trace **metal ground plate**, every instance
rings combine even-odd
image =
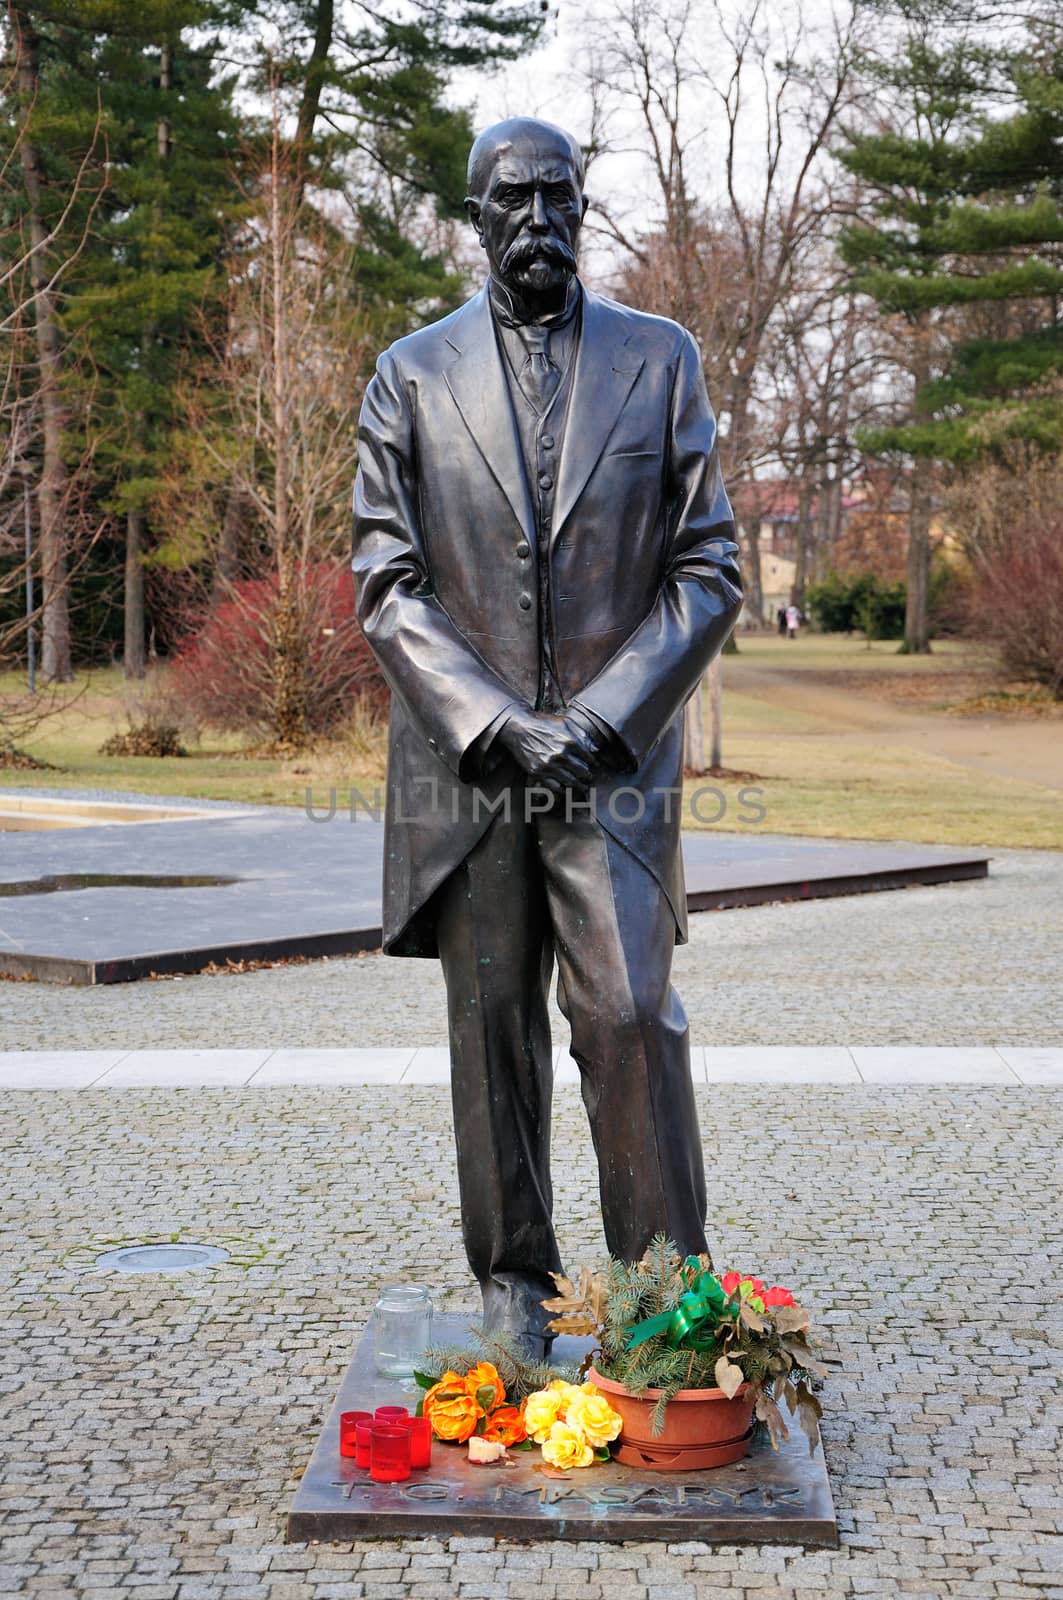
[[[720,1543],[780,1543],[835,1547],[838,1543],[836,1517],[822,1446],[810,1456],[807,1441],[794,1421],[788,1442],[777,1452],[758,1439],[744,1461],[706,1471],[657,1473],[611,1463],[571,1472],[564,1478],[543,1476],[541,1451],[514,1452],[515,1467],[470,1467],[464,1447],[434,1443],[432,1465],[401,1484],[379,1484],[338,1451],[340,1412],[391,1403],[416,1404],[416,1391],[375,1373],[371,1323],[348,1369],[290,1509],[287,1528],[288,1542],[349,1541],[357,1539],[467,1536],[533,1540],[697,1540]],[[433,1339],[440,1344],[460,1344],[466,1339],[467,1318],[443,1318],[433,1324]],[[578,1360],[585,1342],[559,1338],[554,1349],[557,1361]]]
[[[138,826],[88,826],[56,832],[0,834],[0,974],[75,984],[109,984],[159,974],[195,973],[214,963],[344,955],[380,947],[383,827],[362,817],[356,824],[340,810],[330,824],[315,823],[301,810],[274,807]],[[907,844],[806,839],[766,834],[729,834],[708,830],[683,833],[688,908],[693,912],[883,890],[986,876],[987,853]]]

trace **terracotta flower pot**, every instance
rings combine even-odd
[[[682,1390],[666,1404],[663,1432],[654,1438],[651,1417],[661,1391],[652,1388],[636,1396],[619,1383],[604,1377],[593,1366],[587,1379],[602,1391],[624,1421],[614,1454],[620,1463],[656,1470],[691,1470],[722,1465],[738,1460],[747,1453],[752,1432],[754,1402],[746,1383],[729,1399],[719,1388]]]

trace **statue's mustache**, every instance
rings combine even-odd
[[[502,274],[537,259],[544,259],[575,272],[577,264],[573,251],[561,240],[553,236],[520,235],[505,253],[499,269]]]

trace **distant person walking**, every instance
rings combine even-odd
[[[792,640],[797,638],[802,616],[798,606],[791,603],[785,609],[785,622],[787,637]]]
[[[777,621],[777,629],[779,636],[785,637],[787,629],[787,608],[781,605],[777,611],[776,619]]]

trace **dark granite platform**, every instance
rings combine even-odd
[[[342,811],[329,822],[311,820],[302,809],[275,808],[212,814],[191,820],[74,828],[63,831],[0,833],[0,973],[81,984],[115,983],[157,973],[191,973],[213,962],[347,954],[379,947],[382,826],[361,814],[354,823]],[[985,877],[989,859],[985,853],[914,845],[817,840],[766,834],[731,834],[709,830],[684,834],[689,908],[697,911]],[[227,883],[70,887],[84,874],[145,879],[226,878]],[[59,879],[40,893],[26,892],[38,879]]]
[[[375,1374],[371,1323],[348,1370],[288,1514],[288,1542],[458,1535],[535,1540],[696,1540],[733,1543],[784,1543],[835,1547],[838,1543],[836,1519],[822,1446],[810,1457],[807,1440],[794,1421],[788,1442],[777,1452],[758,1438],[744,1461],[709,1471],[655,1473],[611,1463],[573,1471],[563,1479],[543,1477],[541,1451],[513,1452],[516,1466],[470,1467],[464,1447],[434,1443],[432,1465],[401,1484],[379,1484],[338,1451],[339,1413],[393,1402],[415,1406],[418,1392]],[[463,1343],[467,1323],[460,1317],[435,1322],[432,1336],[439,1343]],[[556,1362],[578,1361],[587,1342],[559,1337],[553,1350]]]

